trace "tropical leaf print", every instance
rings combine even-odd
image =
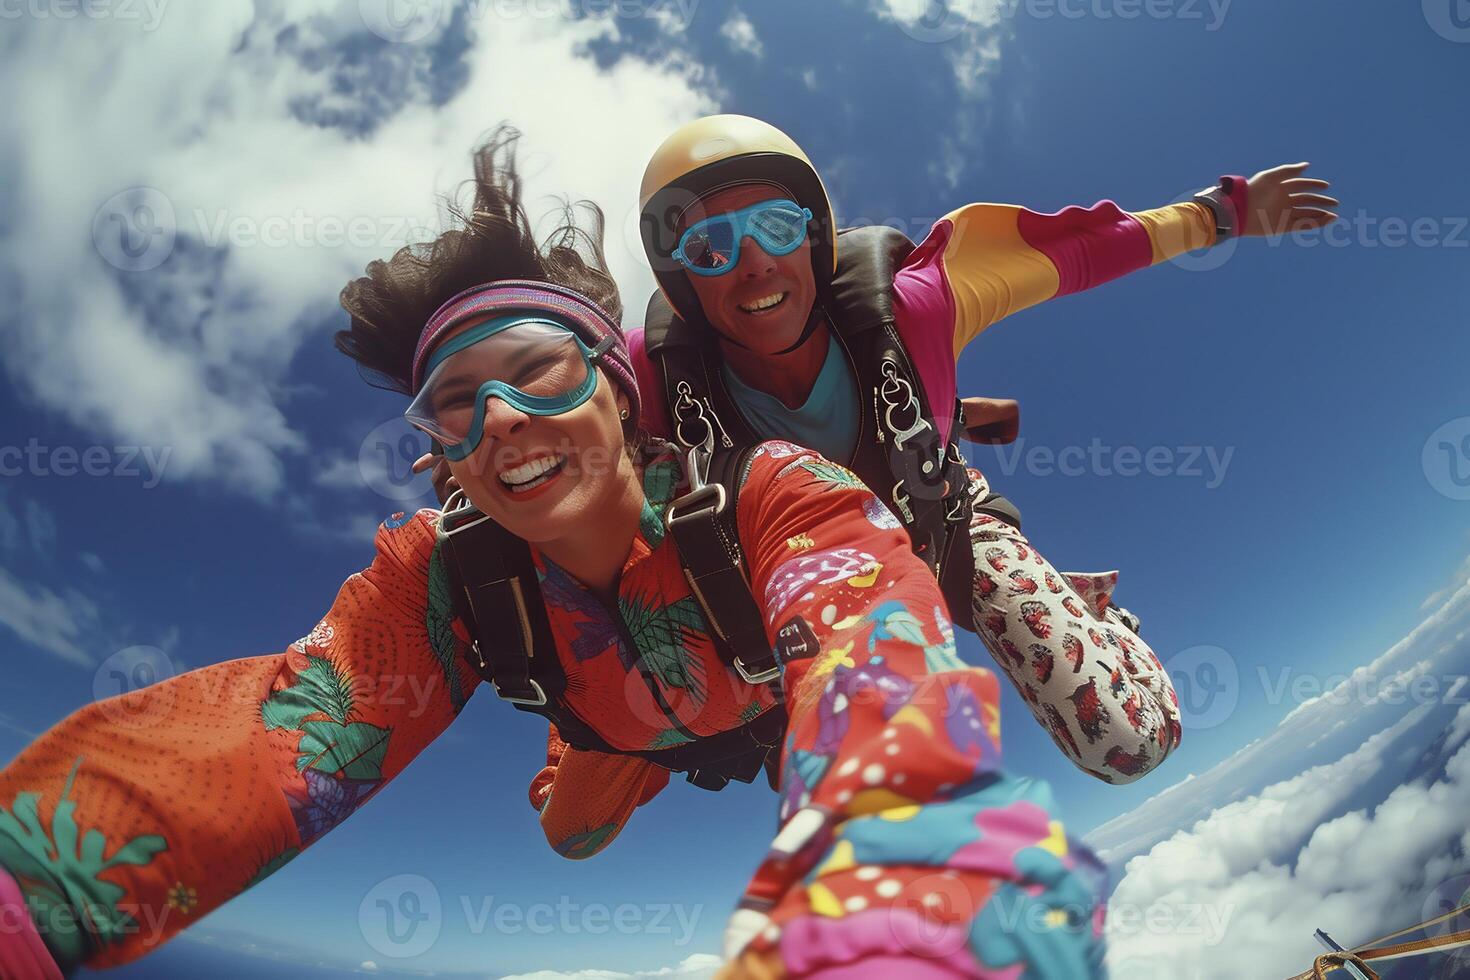
[[[866,485],[851,471],[840,465],[829,461],[814,459],[802,460],[799,465],[821,481],[839,488],[867,490]]]
[[[41,921],[57,921],[49,917],[66,905],[86,920],[85,926],[71,932],[57,932],[47,940],[59,944],[56,951],[71,962],[87,955],[86,935],[94,936],[101,945],[116,941],[138,927],[132,916],[119,910],[117,904],[126,895],[125,889],[100,878],[101,874],[118,865],[147,866],[159,852],[167,851],[167,840],[158,834],[136,837],[107,857],[108,842],[102,832],[93,828],[81,834],[75,815],[79,803],[70,796],[83,757],[77,757],[52,816],[50,832],[43,828],[39,814],[40,793],[18,792],[9,813],[0,805],[0,862],[20,884]]]
[[[311,657],[307,668],[299,672],[295,684],[274,693],[263,703],[261,713],[267,731],[283,728],[298,730],[306,718],[317,713],[324,713],[339,724],[345,724],[353,708],[352,684],[341,675],[334,664],[325,658]]]
[[[574,625],[577,632],[570,640],[570,650],[579,663],[589,660],[620,644],[618,629],[607,608],[591,593],[553,562],[543,557],[544,569],[539,573],[544,602],[551,608],[563,611],[567,621]]]
[[[572,836],[554,845],[554,849],[562,856],[573,859],[588,857],[596,853],[620,828],[620,824],[613,822]]]
[[[744,707],[739,716],[738,724],[743,725],[752,721],[760,715],[767,708],[758,701],[753,701]]]
[[[347,778],[368,780],[381,778],[382,765],[387,749],[389,730],[363,722],[355,722],[345,725],[322,721],[308,721],[302,726],[303,736],[297,747],[302,754],[297,761],[298,771],[310,768],[329,774],[340,772]]]
[[[466,700],[459,668],[460,641],[452,627],[456,616],[448,569],[441,543],[436,545],[431,555],[428,582],[428,604],[425,621],[430,644],[445,676],[453,709],[458,714]]]
[[[654,736],[645,747],[645,751],[652,751],[674,747],[692,742],[692,738],[674,729],[665,729]]]
[[[305,800],[290,794],[288,800],[303,848],[342,822],[382,783],[382,779],[360,780],[347,778],[339,779],[308,769],[304,774],[308,792]]]
[[[662,459],[645,467],[643,482],[645,493],[645,501],[640,522],[640,530],[650,549],[657,549],[662,542],[666,532],[663,516],[669,502],[673,497],[681,476],[677,462],[671,459]]]
[[[704,661],[696,655],[691,655],[688,648],[706,635],[707,626],[697,601],[691,595],[667,604],[658,597],[641,594],[619,599],[622,616],[639,654],[654,676],[663,686],[685,690],[698,702],[704,702],[707,690]]]

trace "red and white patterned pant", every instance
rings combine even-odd
[[[1178,745],[1181,735],[1180,714],[1173,686],[1154,651],[1127,627],[1110,601],[1118,572],[1091,574],[1059,573],[1013,524],[977,508],[970,529],[975,565],[973,604],[980,637],[1042,725],[1066,755],[1083,770],[1109,783],[1130,783],[1153,769]],[[970,469],[979,502],[990,492],[983,476]]]

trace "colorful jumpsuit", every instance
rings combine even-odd
[[[1070,847],[1044,784],[1009,776],[1000,769],[997,679],[990,671],[960,663],[935,581],[911,553],[905,531],[850,472],[794,445],[767,442],[756,450],[739,499],[738,530],[770,641],[784,654],[779,689],[749,686],[720,661],[661,520],[677,476],[671,459],[647,467],[644,518],[622,572],[614,607],[535,552],[572,708],[618,748],[657,748],[734,727],[771,709],[789,712],[780,768],[782,830],[743,903],[742,922],[759,924],[743,956],[773,976],[1083,977],[1100,969],[1099,906],[1095,863]],[[81,709],[38,738],[0,772],[0,862],[23,893],[36,926],[58,961],[101,967],[131,961],[283,866],[368,800],[453,722],[479,682],[450,602],[435,510],[386,521],[372,566],[348,579],[322,622],[284,652],[216,664]],[[643,758],[567,750],[541,817],[549,840],[568,857],[592,855],[615,836],[654,774]],[[601,794],[563,793],[562,779],[583,767],[600,775]]]
[[[1171,684],[1154,652],[1124,624],[1109,602],[1117,574],[1073,575],[1059,573],[1014,526],[978,510],[970,528],[975,559],[974,618],[985,645],[1061,750],[1081,769],[1111,784],[1134,781],[1160,764],[1180,741],[1179,707]],[[1080,291],[1215,242],[1214,216],[1205,206],[1191,202],[1133,214],[1106,200],[1090,208],[1071,207],[1050,215],[1011,205],[969,204],[938,221],[894,276],[893,287],[894,323],[935,409],[942,439],[948,440],[952,421],[940,408],[955,402],[957,357],[986,328],[1013,313],[1056,297]],[[642,331],[632,331],[629,340],[640,385],[646,391],[662,391],[662,379],[646,353]],[[659,436],[671,435],[664,400],[646,397],[643,424]],[[1231,204],[1245,215],[1245,181],[1237,178]],[[983,475],[971,469],[980,501],[990,492]],[[784,438],[786,433],[762,432],[765,438]]]

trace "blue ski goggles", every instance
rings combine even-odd
[[[684,232],[672,257],[691,272],[703,276],[717,276],[729,272],[738,262],[741,242],[748,235],[770,256],[784,256],[796,250],[806,239],[807,225],[813,216],[811,210],[785,199],[774,199],[699,221]]]
[[[540,416],[560,415],[581,405],[595,393],[597,382],[596,362],[617,343],[610,335],[593,350],[569,327],[543,316],[512,315],[490,319],[445,342],[425,364],[426,380],[404,417],[439,443],[448,459],[459,462],[473,453],[481,442],[489,398],[498,398],[522,412]]]

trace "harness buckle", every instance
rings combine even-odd
[[[665,517],[665,526],[670,529],[682,522],[699,518],[706,515],[717,515],[723,512],[727,503],[725,488],[721,483],[703,486],[671,501],[666,508]],[[691,513],[681,513],[677,511],[688,509]],[[713,499],[712,507],[707,503]]]
[[[761,685],[777,679],[781,676],[781,672],[779,663],[765,670],[753,674],[738,655],[734,660],[734,665],[741,678],[751,685]]]
[[[463,489],[455,489],[445,501],[441,511],[441,528],[446,536],[452,537],[478,526],[490,520],[489,516],[480,512],[468,498]],[[457,524],[461,520],[468,520],[463,524]]]
[[[537,695],[534,699],[520,698],[508,695],[501,691],[498,684],[494,685],[498,696],[503,700],[512,703],[535,707],[545,706],[548,702],[545,692],[534,678],[527,678],[527,682]]]
[[[707,483],[708,471],[713,452],[714,433],[712,429],[707,428],[703,443],[687,450],[684,457],[684,469],[689,491],[669,503],[665,512],[665,526],[671,530],[676,524],[703,516],[717,516],[723,512],[727,504],[727,497],[724,485],[720,483],[711,484]],[[692,513],[679,513],[684,510]]]

